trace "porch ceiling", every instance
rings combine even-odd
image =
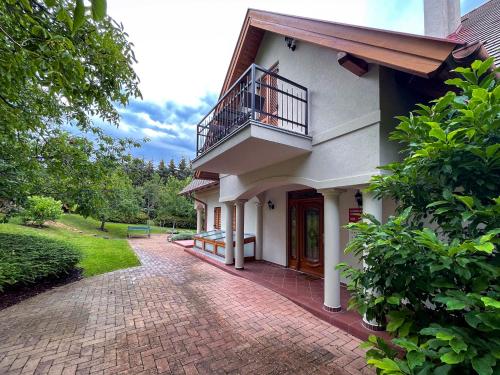
[[[193,160],[193,169],[217,173],[239,175],[302,155],[310,153],[312,149],[311,137],[290,132],[280,128],[253,121],[249,121],[248,123],[212,147],[212,149]]]

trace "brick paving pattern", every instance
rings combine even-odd
[[[226,273],[186,253],[180,247],[166,243],[165,236],[152,236],[152,239],[135,239],[130,241],[141,260],[142,266],[90,278],[57,288],[0,311],[0,374],[213,374],[372,374],[365,365],[364,354],[358,347],[360,341],[341,330],[317,318],[282,296],[251,281]]]

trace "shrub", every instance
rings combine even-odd
[[[193,235],[188,233],[178,233],[180,234],[176,234],[171,237],[172,240],[175,241],[187,240],[191,240],[193,239]]]
[[[62,203],[50,197],[36,196],[29,197],[25,208],[22,213],[22,218],[25,223],[33,223],[41,227],[46,221],[51,220],[57,220],[61,216],[63,212],[62,207]]]
[[[80,258],[80,252],[75,248],[63,242],[58,241],[39,236],[8,234],[0,233],[0,291],[3,291],[6,287],[21,284],[27,284],[34,283],[38,280],[46,277],[63,275],[73,269]]]
[[[470,68],[457,68],[458,77],[446,82],[460,88],[460,93],[449,92],[430,106],[422,105],[408,117],[399,117],[400,122],[391,138],[404,144],[405,160],[385,167],[391,174],[376,177],[369,189],[380,197],[390,197],[400,203],[399,214],[383,224],[368,216],[365,221],[347,226],[359,233],[345,250],[359,256],[365,265],[364,271],[342,265],[352,293],[350,306],[370,318],[387,324],[387,330],[396,337],[391,341],[404,355],[392,349],[382,340],[373,337],[366,343],[368,363],[376,367],[378,374],[491,374],[500,372],[500,299],[498,246],[500,230],[500,86],[493,73],[487,73],[492,64],[490,59],[484,62],[475,61]]]
[[[196,218],[190,218],[170,216],[165,216],[161,218],[163,219],[155,219],[155,224],[162,227],[172,227],[174,224],[176,228],[191,229],[196,227]]]

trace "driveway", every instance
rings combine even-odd
[[[359,340],[317,318],[277,293],[243,278],[231,275],[186,253],[180,247],[167,243],[165,236],[152,236],[152,239],[135,239],[130,241],[141,260],[142,266],[86,279],[46,292],[0,312],[0,374],[186,374],[227,373],[278,374],[287,373],[372,374],[365,366],[364,353],[358,348]]]

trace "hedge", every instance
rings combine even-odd
[[[171,239],[174,241],[188,240],[192,240],[193,239],[193,235],[188,233],[181,233],[173,235]]]
[[[63,242],[39,236],[0,233],[0,292],[6,288],[18,285],[34,283],[43,278],[54,276],[59,276],[69,273],[76,265],[80,259],[80,254],[79,250]]]
[[[169,216],[170,217],[165,217],[160,220],[158,218],[154,220],[155,224],[161,227],[171,227],[175,225],[175,228],[190,229],[195,228],[196,226],[196,218],[188,218]]]

